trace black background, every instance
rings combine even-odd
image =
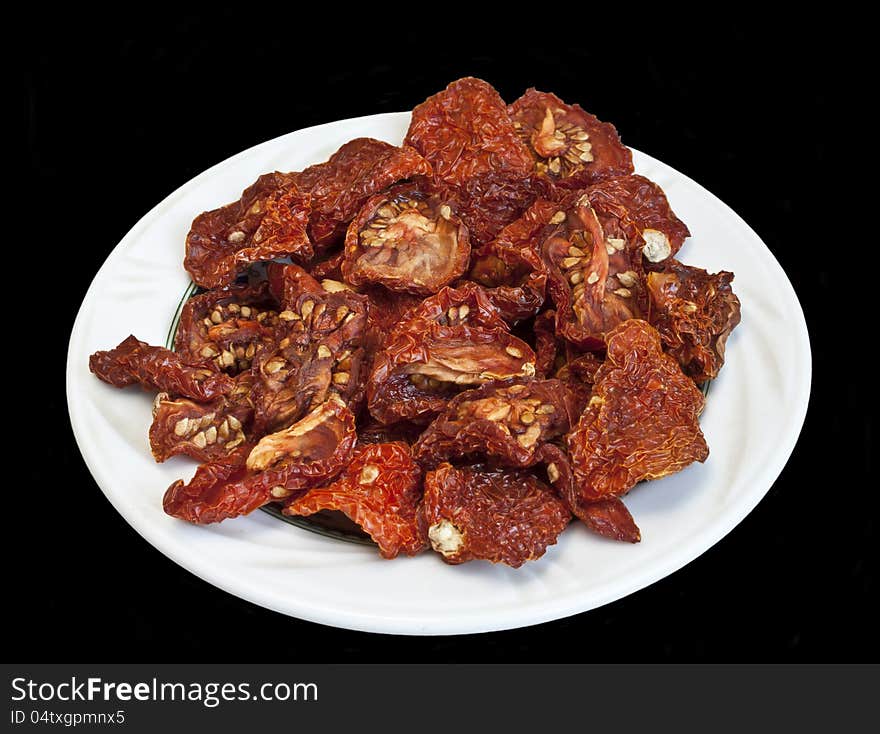
[[[28,268],[26,304],[41,293],[40,305],[19,310],[19,326],[40,324],[27,389],[9,386],[24,446],[7,444],[7,460],[24,462],[22,478],[7,481],[7,612],[12,614],[5,652],[20,659],[267,659],[299,661],[754,660],[872,659],[876,657],[876,519],[869,477],[873,476],[873,427],[858,370],[843,370],[837,347],[847,335],[851,294],[865,286],[857,256],[845,268],[828,252],[849,234],[830,206],[827,183],[852,165],[853,148],[845,139],[851,109],[834,93],[843,71],[833,56],[828,27],[773,27],[750,18],[728,18],[688,30],[624,15],[605,25],[582,18],[524,19],[510,32],[441,11],[428,23],[385,9],[364,20],[343,19],[334,7],[319,30],[257,6],[213,17],[141,18],[113,32],[87,38],[88,18],[53,18],[20,56],[25,87],[25,209],[13,217],[24,229],[18,262]],[[534,84],[615,123],[625,142],[688,174],[736,209],[777,256],[801,299],[812,337],[814,380],[809,415],[791,460],[765,499],[729,536],[687,567],[643,591],[592,612],[527,629],[477,636],[418,639],[353,633],[290,619],[239,600],[188,574],[141,539],[112,508],[89,475],[70,432],[63,388],[68,333],[90,280],[117,242],[146,211],[193,176],[242,149],[298,128],[353,116],[407,109],[463,74],[484,77],[509,101]]]

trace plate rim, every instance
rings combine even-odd
[[[679,170],[633,148],[634,152],[649,162],[657,162],[670,169],[721,208],[760,245],[763,256],[775,270],[774,280],[788,291],[789,301],[796,305],[797,313],[789,313],[797,332],[792,351],[797,358],[797,383],[792,396],[792,404],[797,406],[796,415],[789,414],[790,432],[754,478],[753,485],[761,488],[740,496],[712,523],[690,537],[682,548],[666,553],[645,570],[638,568],[590,590],[579,589],[556,598],[527,602],[507,610],[504,617],[487,619],[485,613],[479,610],[462,613],[441,623],[427,622],[413,614],[388,617],[381,614],[360,612],[356,609],[331,607],[300,597],[279,599],[268,590],[254,588],[243,580],[233,583],[223,573],[197,563],[159,534],[150,532],[150,526],[134,513],[124,510],[105,486],[113,483],[89,456],[77,418],[79,396],[73,388],[75,369],[81,356],[77,349],[84,327],[84,310],[101,276],[138,238],[142,230],[158,217],[165,208],[210,177],[220,168],[247,156],[255,149],[272,144],[292,134],[390,118],[398,121],[412,112],[404,111],[346,118],[295,130],[256,144],[220,161],[182,184],[146,212],[126,233],[109,254],[93,277],[79,307],[68,344],[65,383],[69,420],[79,451],[95,482],[111,505],[140,536],[168,558],[206,582],[247,601],[283,614],[322,624],[354,630],[389,634],[436,635],[483,633],[530,626],[588,611],[627,596],[651,585],[689,564],[725,537],[745,519],[770,490],[788,461],[799,439],[808,409],[812,378],[812,355],[808,328],[797,293],[774,254],[758,234],[736,211],[707,189]],[[586,593],[590,596],[587,604],[578,599]]]

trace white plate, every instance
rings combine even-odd
[[[214,585],[264,607],[312,621],[359,630],[409,634],[457,634],[514,628],[572,615],[621,598],[674,572],[704,552],[740,522],[770,488],[792,451],[805,416],[810,388],[811,358],[804,316],[789,281],[769,250],[737,214],[698,184],[657,160],[634,150],[636,170],[663,186],[674,209],[694,233],[679,256],[690,265],[735,271],[734,289],[742,301],[743,320],[729,340],[726,365],[712,386],[701,424],[711,450],[709,459],[676,475],[637,487],[625,499],[643,534],[639,545],[604,540],[574,523],[544,557],[517,570],[481,562],[448,567],[433,553],[386,562],[371,548],[330,539],[292,526],[261,512],[213,526],[196,527],[164,515],[160,500],[174,479],[191,477],[197,464],[180,456],[160,465],[152,461],[148,440],[152,396],[138,389],[118,390],[98,381],[88,370],[88,357],[94,350],[111,348],[131,333],[153,344],[164,344],[168,327],[189,278],[182,267],[185,234],[196,214],[233,200],[263,172],[297,170],[325,159],[346,141],[364,135],[400,144],[409,122],[409,113],[393,113],[340,121],[294,132],[240,153],[189,181],[142,218],[114,249],[92,282],[72,330],[67,365],[67,393],[71,422],[86,463],[110,502],[145,539],[180,565]]]

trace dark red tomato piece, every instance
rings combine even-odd
[[[454,564],[479,559],[518,568],[528,561],[541,557],[570,521],[571,513],[549,487],[529,472],[513,470],[490,470],[478,467],[455,468],[449,464],[442,464],[436,470],[427,472],[425,483],[424,510],[431,546],[447,563]]]
[[[469,229],[472,241],[477,244],[488,242],[504,226],[518,217],[534,198],[529,179],[533,164],[530,152],[519,138],[502,99],[491,85],[481,80],[469,77],[456,81],[415,108],[405,142],[414,147],[426,158],[434,169],[433,180],[437,188],[457,203],[457,212]]]
[[[642,250],[645,258],[651,262],[659,262],[676,253],[690,234],[688,227],[673,212],[664,192],[657,184],[642,176],[630,175],[603,181],[587,188],[585,192],[596,209],[601,212],[625,211],[627,217],[636,225],[643,240]]]
[[[199,215],[193,222],[186,240],[185,268],[195,283],[204,288],[213,288],[229,284],[252,263],[290,256],[306,260],[312,258],[313,250],[307,232],[310,213],[310,195],[299,188],[293,175],[275,172],[262,176],[250,187],[244,191],[239,201]]]
[[[270,502],[285,500],[308,489],[331,481],[348,463],[356,442],[354,417],[339,398],[332,398],[286,430],[263,437],[256,446],[244,444],[225,456],[200,467],[188,485],[179,480],[166,491],[163,504],[166,513],[192,523],[205,524],[247,514]]]
[[[342,512],[366,532],[377,544],[383,557],[394,558],[399,554],[415,555],[426,547],[426,531],[421,510],[422,490],[422,471],[413,459],[408,445],[400,443],[378,443],[357,448],[349,465],[335,481],[327,486],[315,488],[289,502],[284,509],[285,515],[309,515],[326,510]]]
[[[540,449],[545,442],[567,433],[578,418],[572,396],[564,384],[557,380],[516,380],[508,382],[493,382],[457,395],[427,428],[414,447],[414,455],[424,465],[433,466],[444,461],[458,462],[475,456],[488,458],[505,466],[526,467],[537,462]]]
[[[432,167],[416,150],[408,146],[398,147],[370,138],[359,138],[346,143],[326,162],[312,166],[292,176],[300,189],[310,194],[311,212],[309,223],[309,233],[316,249],[323,252],[343,238],[348,225],[368,199],[395,183],[419,176],[430,176]]]
[[[579,189],[591,183],[611,177],[633,172],[632,152],[622,144],[614,126],[600,121],[577,105],[566,104],[554,94],[541,92],[531,88],[507,109],[519,135],[533,156],[535,175],[549,193],[556,189]]]
[[[740,321],[740,302],[732,290],[733,273],[723,271],[713,275],[699,268],[685,265],[670,257],[664,264],[663,270],[649,273],[647,283],[652,305],[651,322],[659,332],[668,353],[678,360],[686,374],[699,383],[715,378],[723,365],[727,338]]]
[[[645,321],[633,319],[616,326],[608,335],[606,360],[596,373],[592,396],[576,427],[566,438],[578,494],[585,503],[625,494],[640,480],[654,479],[680,471],[694,461],[704,461],[708,455],[708,449],[697,419],[704,405],[703,395],[682,371],[677,361],[663,351],[659,333]]]
[[[369,200],[349,227],[345,245],[345,258],[342,264],[342,272],[346,281],[355,286],[378,284],[391,290],[423,295],[431,294],[463,275],[470,259],[470,243],[467,229],[455,214],[451,205],[440,196],[428,193],[415,183],[396,187]]]
[[[235,384],[229,376],[219,372],[215,364],[204,360],[194,363],[185,361],[176,353],[164,348],[151,346],[130,335],[113,350],[95,352],[89,359],[90,370],[101,380],[117,387],[124,387],[139,383],[144,388],[186,397],[201,402],[208,402],[229,393]]]

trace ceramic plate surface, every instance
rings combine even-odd
[[[308,532],[262,512],[213,526],[196,527],[164,515],[161,502],[164,491],[175,479],[192,477],[196,463],[180,456],[158,465],[151,458],[148,440],[152,395],[137,389],[118,390],[99,381],[88,371],[88,356],[98,349],[109,349],[131,333],[152,344],[162,344],[189,279],[182,266],[184,238],[195,215],[235,199],[263,172],[296,170],[327,159],[343,142],[364,135],[400,144],[408,125],[410,113],[393,113],[340,121],[294,132],[237,154],[188,182],[143,217],[113,250],[91,284],[74,325],[68,353],[67,392],[71,424],[87,465],[111,503],[147,541],[188,570],[220,588],[262,606],[300,618],[351,629],[404,634],[453,634],[517,628],[582,612],[628,595],[681,568],[721,539],[754,508],[778,476],[793,449],[807,410],[812,365],[807,330],[798,300],[781,267],[761,240],[735,212],[695,182],[655,159],[634,150],[636,171],[657,182],[693,233],[678,257],[690,265],[735,272],[734,288],[742,303],[742,322],[728,341],[726,365],[713,385],[701,423],[712,453],[706,463],[634,489],[625,500],[642,531],[642,543],[631,545],[602,539],[575,522],[543,558],[516,570],[481,562],[447,567],[434,553],[384,562],[374,548]]]

